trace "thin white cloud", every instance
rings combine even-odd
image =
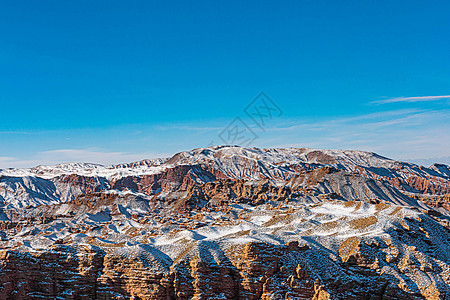
[[[442,95],[438,96],[426,96],[406,97],[399,97],[381,100],[379,100],[371,102],[371,103],[376,104],[386,104],[390,103],[407,102],[421,102],[434,101],[450,99],[450,95]]]
[[[277,124],[267,130],[256,143],[261,147],[269,147],[284,146],[320,148],[332,148],[373,151],[385,156],[400,160],[439,157],[448,157],[450,146],[450,125],[447,121],[450,117],[450,110],[423,110],[413,109],[411,110],[400,110],[380,112],[348,118],[336,118],[317,121],[303,120],[291,120],[281,124]]]
[[[0,131],[0,134],[11,135],[40,135],[45,134],[44,132],[40,132],[24,131]]]
[[[223,129],[225,127],[209,126],[199,126],[191,124],[185,124],[181,125],[175,124],[171,124],[169,125],[160,125],[155,127],[155,129],[160,130],[176,130],[193,131],[197,131],[201,132],[206,131],[214,131]]]
[[[435,163],[445,164],[450,165],[450,156],[446,156],[448,157],[442,157],[424,158],[420,158],[406,159],[406,161],[425,166],[430,166]]]
[[[0,157],[0,163],[7,162],[15,160],[15,158],[13,157]]]
[[[0,160],[0,170],[2,169],[15,168],[26,168],[39,165],[42,162],[39,160],[22,160],[18,158],[14,157],[1,157]]]
[[[269,132],[282,132],[303,130],[327,131],[336,128],[341,128],[347,126],[359,126],[361,125],[372,128],[377,127],[383,127],[395,124],[404,123],[411,125],[412,121],[417,122],[417,117],[423,115],[437,114],[439,112],[434,112],[430,110],[416,109],[399,109],[373,113],[364,114],[352,117],[347,117],[314,121],[303,121],[293,120],[286,122],[283,124],[276,124],[276,126],[265,129]]]

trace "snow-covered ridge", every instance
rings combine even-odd
[[[371,167],[393,167],[397,162],[371,152],[339,150],[323,150],[307,148],[271,148],[267,149],[249,148],[234,146],[215,146],[217,147],[201,148],[179,153],[171,158],[161,158],[108,166],[90,163],[65,163],[52,166],[41,166],[25,169],[6,169],[0,170],[0,176],[21,177],[30,176],[48,179],[63,175],[75,174],[84,176],[103,177],[110,179],[116,179],[127,176],[151,175],[163,171],[168,167],[187,164],[189,165],[206,163],[216,165],[220,169],[233,167],[238,168],[240,163],[251,161],[276,166],[304,163],[313,164],[339,164],[349,171],[357,165]],[[335,162],[326,161],[331,159]]]
[[[303,172],[327,166],[350,173],[357,173],[363,176],[402,188],[408,192],[430,194],[447,194],[450,189],[450,168],[445,165],[435,165],[428,168],[383,157],[372,152],[341,150],[324,150],[305,148],[273,148],[263,149],[232,146],[217,146],[206,148],[199,148],[179,153],[170,158],[162,158],[108,166],[89,163],[68,163],[51,166],[39,166],[27,169],[10,169],[0,170],[0,206],[16,207],[63,202],[73,199],[78,195],[88,192],[116,189],[154,194],[160,191],[171,192],[181,186],[181,182],[205,183],[220,178],[240,179],[257,181],[268,179],[275,183],[282,184]],[[160,174],[159,178],[141,178]]]
[[[144,160],[139,162],[106,166],[100,164],[86,163],[64,163],[52,166],[40,166],[24,169],[8,169],[0,170],[0,176],[21,177],[38,177],[46,179],[49,179],[63,175],[70,175],[74,174],[82,176],[95,177],[103,177],[108,179],[119,178],[129,176],[149,175],[163,171],[167,166],[163,167],[160,165],[168,159],[159,158],[158,159],[148,160]]]

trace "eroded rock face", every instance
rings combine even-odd
[[[242,245],[240,251],[231,253],[229,258],[225,255],[216,261],[209,261],[205,254],[201,254],[175,262],[165,257],[131,250],[124,253],[105,251],[99,248],[86,246],[74,247],[57,245],[46,251],[27,253],[12,251],[0,251],[1,284],[0,293],[1,299],[25,299],[62,297],[64,299],[246,299],[411,299],[439,299],[439,292],[433,284],[428,287],[421,293],[407,293],[407,286],[396,285],[389,276],[376,277],[372,275],[365,278],[358,272],[352,277],[341,274],[333,280],[321,281],[323,277],[312,270],[307,260],[313,251],[306,246],[299,247],[298,241],[282,246],[276,246],[259,242],[253,242]],[[365,269],[369,268],[365,263],[358,260],[351,264]],[[166,267],[171,263],[171,268]]]
[[[205,182],[214,181],[217,176],[207,170],[208,169],[197,165],[182,165],[171,168],[168,168],[165,172],[149,175],[123,177],[117,180],[112,182],[112,188],[116,190],[129,190],[142,193],[149,195],[152,195],[161,191],[166,192],[170,192],[180,190],[185,190],[190,186]]]
[[[436,164],[428,168],[408,163],[391,160],[370,152],[307,149],[303,148],[275,149],[264,149],[224,146],[220,147],[201,148],[179,153],[168,159],[145,160],[133,163],[110,166],[104,166],[92,164],[63,164],[55,166],[41,166],[29,169],[0,170],[0,202],[9,207],[18,208],[69,201],[81,194],[108,190],[131,191],[152,195],[162,192],[184,191],[193,184],[207,183],[218,179],[251,180],[289,181],[301,177],[310,177],[309,185],[321,184],[320,180],[316,181],[306,173],[314,170],[332,168],[348,173],[354,173],[375,181],[388,189],[395,188],[408,193],[443,195],[450,193],[450,167]]]

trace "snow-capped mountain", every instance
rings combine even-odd
[[[28,169],[7,169],[0,171],[0,201],[8,207],[23,207],[34,205],[63,202],[74,199],[78,194],[109,190],[129,190],[151,195],[161,192],[173,192],[180,189],[185,189],[191,183],[203,183],[222,178],[253,180],[267,180],[282,185],[293,177],[308,171],[328,166],[347,172],[356,173],[386,185],[409,193],[442,195],[449,193],[450,169],[447,165],[434,165],[428,168],[409,163],[396,161],[370,152],[359,151],[325,150],[302,148],[278,148],[262,149],[233,146],[218,146],[207,148],[201,148],[179,153],[170,158],[163,158],[110,166],[84,163],[71,163],[52,166],[40,166]]]

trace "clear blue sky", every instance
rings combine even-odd
[[[290,146],[370,150],[399,159],[435,159],[450,162],[449,106],[450,90],[450,4],[446,1],[125,1],[5,1],[0,6],[0,168],[29,166],[68,161],[89,161],[103,163],[123,162],[158,156],[212,144],[224,144],[217,135],[236,117],[241,117],[258,136],[252,144],[259,147]],[[245,114],[244,109],[260,91],[265,91],[284,113],[267,123],[264,130],[257,128]]]

